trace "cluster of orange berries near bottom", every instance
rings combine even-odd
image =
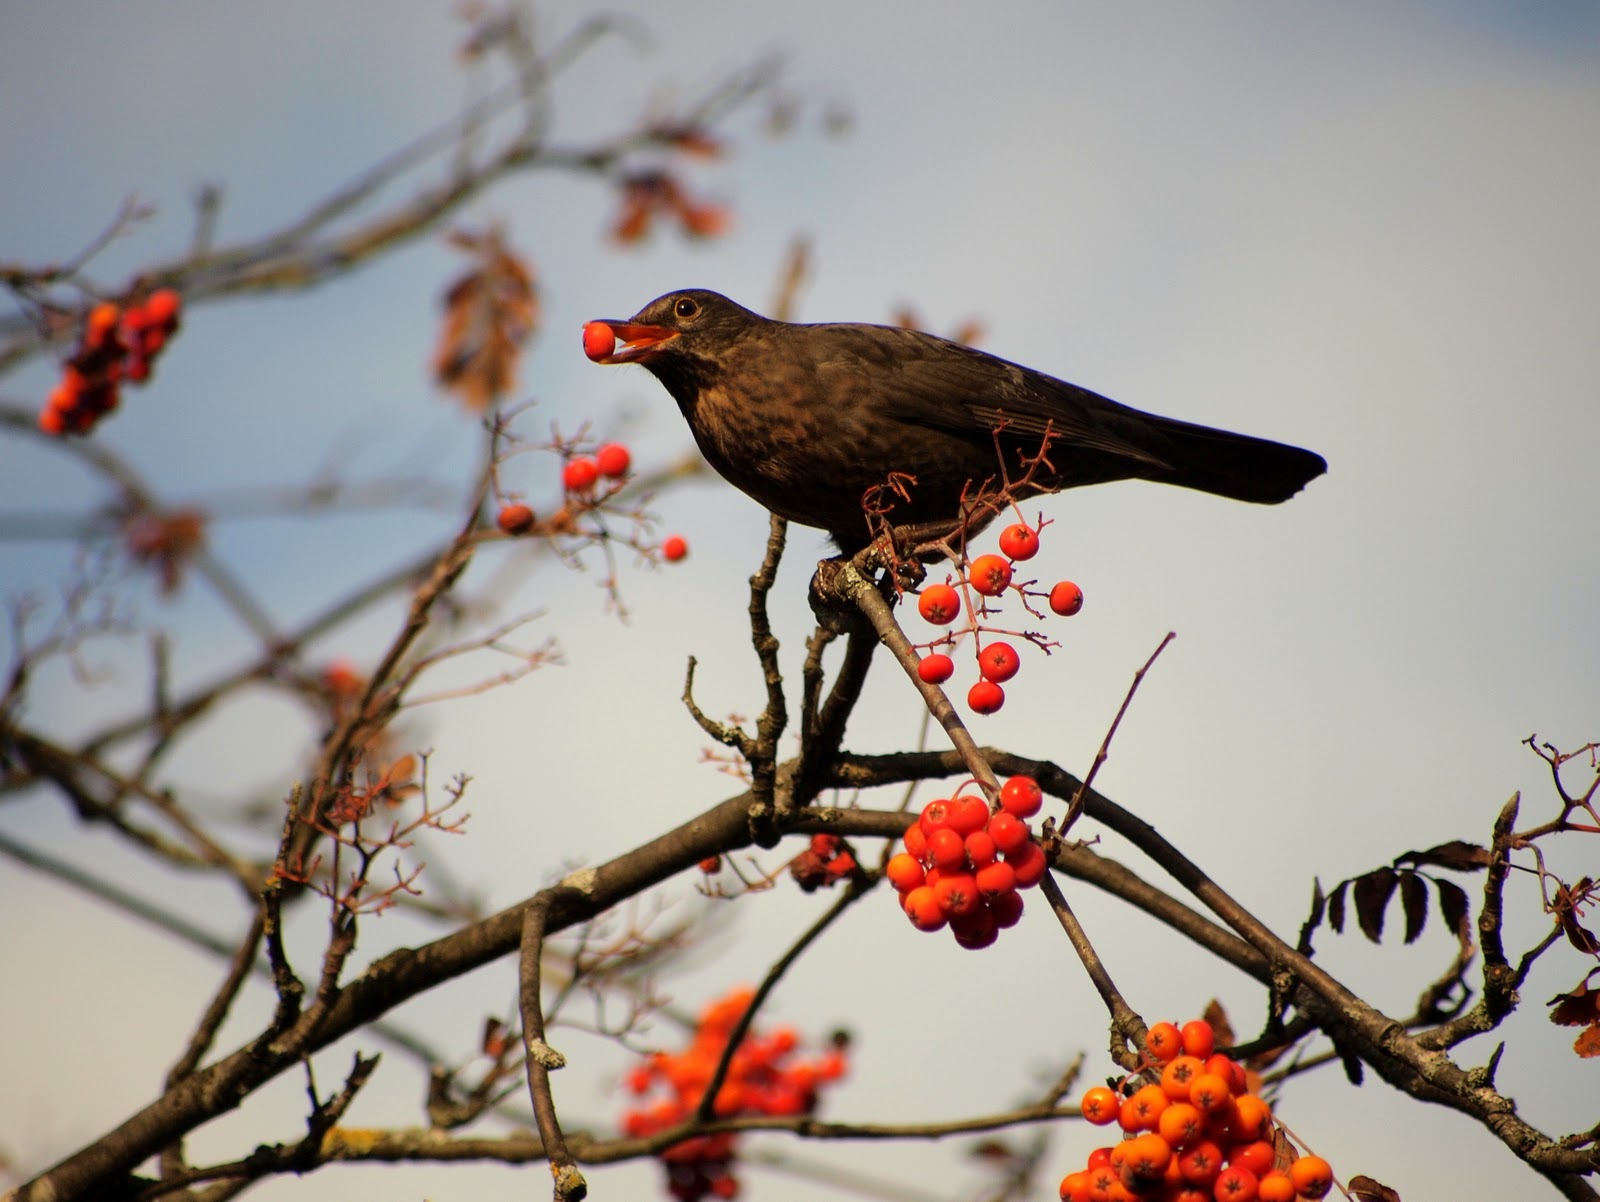
[[[1121,1093],[1103,1085],[1087,1090],[1080,1105],[1085,1118],[1095,1125],[1119,1124],[1127,1137],[1119,1144],[1092,1151],[1084,1168],[1067,1174],[1059,1185],[1061,1202],[1293,1202],[1297,1199],[1322,1199],[1334,1185],[1329,1163],[1317,1156],[1295,1156],[1286,1141],[1276,1139],[1270,1108],[1260,1097],[1247,1091],[1244,1067],[1216,1049],[1213,1029],[1202,1019],[1179,1026],[1164,1022],[1151,1026],[1146,1043],[1160,1080]]]
[[[815,1110],[820,1089],[842,1078],[847,1070],[848,1037],[836,1034],[828,1051],[807,1060],[796,1055],[801,1040],[794,1028],[778,1027],[765,1034],[750,1029],[730,1060],[728,1071],[714,1103],[715,1116],[802,1116]],[[628,1137],[645,1138],[686,1121],[698,1108],[735,1027],[754,999],[754,991],[742,987],[705,1006],[690,1044],[682,1053],[653,1053],[627,1075],[626,1086],[637,1097],[659,1090],[661,1097],[648,1105],[625,1112],[622,1126]],[[706,1197],[731,1199],[739,1193],[739,1183],[733,1172],[737,1134],[721,1132],[683,1140],[662,1152],[669,1194],[683,1202],[695,1202]]]
[[[926,932],[949,927],[958,944],[971,950],[994,944],[1000,930],[1016,925],[1024,910],[1019,890],[1036,885],[1049,867],[1043,849],[1034,840],[1027,820],[1041,809],[1044,794],[1032,777],[1014,776],[1002,785],[999,809],[992,813],[982,797],[969,795],[930,801],[903,837],[905,850],[890,859],[884,873],[898,893],[901,906],[913,925]]]

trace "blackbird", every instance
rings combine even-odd
[[[963,495],[1026,479],[1013,496],[1132,478],[1163,482],[1253,503],[1279,504],[1327,469],[1323,457],[1304,449],[1141,412],[1075,385],[924,332],[871,324],[795,324],[765,318],[712,291],[693,289],[664,294],[629,319],[588,322],[584,330],[585,352],[598,363],[641,363],[675,398],[703,455],[724,478],[775,514],[826,531],[847,555],[864,547],[874,536],[863,502],[895,472],[915,478],[887,515],[889,524],[912,527],[918,541],[950,535],[960,524]],[[968,531],[1004,507],[992,506]],[[1026,463],[1046,451],[1030,475]]]

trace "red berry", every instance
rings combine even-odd
[[[969,578],[973,588],[987,596],[999,596],[1010,584],[1012,573],[1011,565],[1006,559],[998,555],[988,554],[977,557],[972,561],[969,571]]]
[[[907,893],[925,883],[925,870],[920,860],[908,853],[903,852],[892,856],[885,868],[885,876],[899,893]]]
[[[970,794],[952,799],[949,817],[949,826],[964,838],[972,833],[983,830],[987,824],[990,813],[987,804],[980,796]]]
[[[995,861],[977,870],[973,876],[979,893],[986,898],[991,898],[999,894],[1016,892],[1016,877],[1014,868],[1010,863]]]
[[[918,823],[913,822],[907,829],[902,838],[906,852],[922,861],[927,856],[927,834]]]
[[[1001,552],[1014,561],[1022,561],[1032,558],[1039,550],[1039,538],[1036,532],[1026,524],[1018,523],[1005,528],[1000,535],[999,544]]]
[[[1215,1050],[1215,1040],[1213,1028],[1204,1020],[1197,1019],[1184,1024],[1181,1031],[1183,1053],[1204,1060],[1210,1057]]]
[[[1003,810],[991,816],[986,829],[996,848],[1003,853],[1013,852],[1031,838],[1028,824],[1009,811]]]
[[[997,895],[989,900],[989,908],[999,928],[1008,929],[1012,927],[1019,921],[1024,909],[1023,899],[1019,893],[1014,891]]]
[[[499,529],[507,535],[521,535],[532,529],[534,525],[534,513],[528,506],[523,504],[508,504],[501,508],[496,519]]]
[[[146,320],[153,325],[170,328],[176,324],[181,307],[181,298],[178,292],[169,288],[155,290],[145,301],[142,308]]]
[[[720,855],[715,855],[703,859],[699,864],[699,868],[705,875],[712,875],[720,871],[722,861]]]
[[[611,443],[600,446],[595,455],[596,464],[601,475],[613,479],[621,478],[627,474],[631,465],[631,455],[627,447],[621,444]]]
[[[957,944],[969,950],[976,950],[992,945],[998,937],[998,927],[990,911],[985,907],[979,907],[958,918],[952,915],[951,929]]]
[[[924,885],[914,889],[904,896],[904,909],[913,925],[924,931],[938,930],[948,922],[947,914],[938,906],[933,887]]]
[[[107,301],[93,306],[88,315],[84,336],[84,343],[87,347],[96,348],[103,344],[117,326],[120,314],[119,307]]]
[[[671,535],[664,539],[661,545],[661,556],[668,562],[677,562],[683,560],[688,554],[688,545],[685,539],[678,535]]]
[[[974,876],[967,873],[955,873],[941,878],[934,888],[934,896],[941,909],[952,918],[968,914],[979,905],[980,899]]]
[[[1069,581],[1061,581],[1053,586],[1049,595],[1049,606],[1057,614],[1063,616],[1073,616],[1081,610],[1083,603],[1083,594],[1080,587]]]
[[[1031,817],[1039,811],[1042,806],[1043,798],[1042,790],[1032,776],[1020,775],[1006,779],[1001,789],[1000,802],[1002,809],[1024,819]]]
[[[970,688],[967,699],[969,707],[976,713],[988,715],[996,712],[1003,706],[1005,698],[1003,688],[989,680],[980,680]]]
[[[964,840],[968,861],[975,871],[995,862],[998,855],[998,849],[991,835],[985,829],[968,833]]]
[[[1231,1165],[1220,1173],[1213,1187],[1213,1197],[1220,1202],[1255,1202],[1258,1191],[1258,1178],[1249,1169],[1235,1165]]]
[[[1019,889],[1036,885],[1043,876],[1048,866],[1047,858],[1039,845],[1030,840],[1014,851],[1006,853],[1005,860],[1014,870],[1016,884]]]
[[[930,684],[941,684],[951,678],[954,672],[954,665],[950,656],[940,653],[933,653],[921,659],[918,665],[918,674],[921,680]]]
[[[1163,1021],[1151,1025],[1147,1031],[1146,1042],[1147,1051],[1159,1061],[1164,1062],[1173,1060],[1183,1052],[1180,1030],[1175,1024]]]
[[[961,603],[959,594],[951,586],[944,584],[934,584],[923,589],[918,600],[918,609],[924,620],[936,625],[946,625],[953,621],[961,613]]]
[[[951,799],[936,799],[924,805],[918,820],[918,824],[924,834],[930,836],[936,831],[950,826],[955,809],[955,802]]]
[[[989,644],[979,653],[978,660],[980,674],[986,679],[1001,684],[1015,676],[1020,666],[1018,654],[1010,644],[996,641]]]
[[[948,828],[942,828],[931,833],[928,838],[928,856],[934,866],[942,871],[957,869],[965,864],[965,846],[962,837]]]
[[[582,333],[582,343],[585,355],[593,361],[600,361],[610,355],[615,348],[616,336],[611,327],[602,321],[591,321],[584,325]]]
[[[592,488],[599,476],[599,468],[593,460],[585,456],[576,456],[564,466],[563,477],[564,488],[571,492],[581,492]]]

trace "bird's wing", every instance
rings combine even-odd
[[[838,325],[827,343],[834,357],[817,365],[831,393],[853,386],[873,391],[883,409],[907,424],[944,431],[969,440],[987,439],[1003,426],[1007,439],[1043,439],[1047,432],[1059,444],[1090,449],[1157,467],[1169,466],[1138,438],[1148,416],[1093,392],[974,349],[921,332],[893,327]]]

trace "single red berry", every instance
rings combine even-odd
[[[989,900],[989,908],[995,919],[997,927],[1004,929],[1013,928],[1020,919],[1024,910],[1024,903],[1020,894],[1014,891],[997,895]]]
[[[582,344],[586,356],[593,361],[599,361],[612,354],[616,343],[616,336],[611,327],[602,321],[591,321],[584,325],[582,333]]]
[[[631,465],[631,454],[626,446],[616,443],[607,443],[598,449],[595,456],[596,465],[601,475],[613,479],[619,479],[627,474]]]
[[[1213,1197],[1219,1202],[1255,1202],[1258,1191],[1258,1178],[1249,1169],[1236,1165],[1231,1165],[1221,1171],[1213,1187]]]
[[[585,456],[578,456],[573,458],[565,465],[563,473],[563,485],[568,492],[581,492],[592,488],[599,476],[599,470],[593,459]]]
[[[986,596],[999,596],[1010,585],[1012,570],[1010,563],[1003,556],[986,554],[978,557],[972,561],[969,571],[969,579],[973,588]]]
[[[969,794],[952,799],[948,824],[959,834],[965,837],[986,827],[989,816],[988,804],[980,797],[973,794]]]
[[[678,535],[670,535],[661,542],[661,555],[666,562],[677,562],[682,560],[687,556],[689,548],[685,539]]]
[[[507,504],[500,509],[496,521],[500,530],[508,535],[521,535],[532,529],[534,525],[534,513],[526,504]]]
[[[1146,1046],[1151,1055],[1161,1062],[1171,1061],[1180,1055],[1183,1050],[1180,1030],[1174,1023],[1162,1021],[1152,1024],[1147,1031]]]
[[[809,841],[810,850],[825,859],[830,858],[838,853],[841,842],[840,836],[830,833],[820,832],[812,835]]]
[[[993,944],[998,938],[998,927],[988,909],[981,906],[958,918],[952,915],[951,930],[958,945],[969,950],[978,950]]]
[[[996,641],[985,646],[978,656],[979,672],[986,679],[997,683],[1003,683],[1015,676],[1020,666],[1020,659],[1014,648],[1008,643]]]
[[[995,713],[1003,706],[1005,698],[1004,691],[998,684],[988,680],[980,680],[970,688],[967,699],[969,707],[976,713],[985,715]]]
[[[956,806],[954,800],[939,798],[926,803],[919,816],[918,823],[924,834],[930,836],[937,830],[945,828],[951,825]]]
[[[52,405],[48,405],[40,411],[37,421],[39,429],[45,434],[53,436],[60,436],[65,432],[67,425],[65,411]]]
[[[995,862],[998,855],[998,849],[991,835],[985,829],[968,833],[964,841],[968,861],[975,871]]]
[[[1040,846],[1030,840],[1015,850],[1005,854],[1005,861],[1013,868],[1018,889],[1032,887],[1041,879],[1048,867],[1048,860]]]
[[[1073,616],[1081,610],[1083,603],[1083,594],[1080,587],[1069,581],[1061,581],[1053,586],[1049,595],[1049,606],[1057,614],[1063,616]]]
[[[1103,1126],[1116,1121],[1120,1111],[1120,1100],[1115,1092],[1106,1086],[1095,1086],[1086,1091],[1079,1105],[1084,1118],[1094,1125]]]
[[[705,875],[712,875],[720,871],[722,861],[720,855],[715,855],[703,859],[699,864],[699,868]]]
[[[947,655],[940,653],[933,653],[921,659],[918,665],[918,674],[921,680],[930,684],[941,684],[950,679],[954,672],[954,661]]]
[[[1015,868],[1010,863],[995,861],[975,871],[974,877],[979,893],[986,898],[991,898],[999,894],[1016,892]]]
[[[1031,817],[1041,809],[1043,800],[1043,793],[1036,781],[1031,776],[1019,775],[1007,779],[1001,789],[1000,802],[1002,809],[1024,819]]]
[[[181,295],[171,288],[157,289],[144,302],[142,308],[146,320],[153,325],[170,328],[176,325],[181,307]]]
[[[924,885],[914,889],[904,896],[904,909],[914,926],[923,931],[933,931],[939,929],[949,921],[946,913],[939,907],[933,887]]]
[[[920,860],[908,853],[903,852],[892,856],[885,868],[885,876],[899,893],[907,893],[925,883],[925,870]]]
[[[967,873],[955,873],[942,877],[934,888],[934,896],[941,909],[952,918],[967,914],[979,906],[980,899],[974,876]]]
[[[948,828],[942,828],[931,833],[928,838],[928,854],[933,866],[943,871],[961,868],[965,863],[965,846],[962,837]]]
[[[108,302],[104,302],[94,306],[89,312],[86,322],[84,337],[85,347],[96,348],[101,346],[117,327],[120,315],[120,311],[117,305]]]
[[[1014,851],[1030,839],[1030,830],[1027,823],[1008,810],[1003,810],[991,815],[986,829],[996,848],[1002,853]]]
[[[1183,1053],[1205,1060],[1215,1052],[1215,1038],[1212,1026],[1203,1019],[1196,1019],[1184,1024],[1181,1031]]]
[[[934,584],[923,589],[918,600],[918,609],[924,620],[936,625],[946,625],[955,620],[961,612],[960,596],[953,587],[945,584]]]
[[[1018,523],[1005,528],[1000,535],[999,544],[1001,552],[1014,561],[1023,561],[1031,558],[1037,553],[1040,544],[1038,534],[1026,524]]]
[[[902,839],[906,852],[922,861],[927,855],[927,835],[918,822],[914,822],[908,827]]]

